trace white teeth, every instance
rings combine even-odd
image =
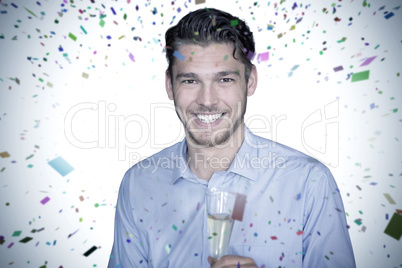
[[[198,119],[204,123],[212,123],[216,121],[217,120],[222,117],[223,113],[219,114],[209,115],[202,115],[198,114],[196,115]]]

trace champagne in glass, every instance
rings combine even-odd
[[[217,214],[213,215],[208,215],[207,223],[208,225],[209,235],[208,240],[209,238],[209,244],[211,257],[218,259],[226,254],[229,243],[231,233],[233,225],[233,219],[231,219],[231,215],[227,214]]]
[[[226,254],[229,243],[233,225],[233,221],[232,216],[233,208],[235,203],[236,195],[228,192],[208,192],[206,196],[207,208],[207,213],[208,217],[207,221],[208,231],[208,236],[210,251],[210,256],[213,258],[218,259]]]

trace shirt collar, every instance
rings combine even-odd
[[[254,181],[258,178],[257,170],[253,166],[252,161],[258,157],[257,145],[256,136],[250,131],[245,124],[244,135],[244,139],[242,145],[236,155],[228,170],[227,171],[228,173],[232,172]],[[187,162],[186,156],[187,152],[187,142],[185,137],[179,144],[178,148],[177,157],[176,161],[180,161],[175,167],[172,176],[172,184],[176,183],[177,179],[184,178],[192,181],[196,181],[195,175],[191,172]]]

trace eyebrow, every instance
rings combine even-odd
[[[199,76],[197,74],[193,73],[178,73],[175,78],[176,78],[177,81],[180,78],[199,78]]]
[[[240,71],[237,71],[229,70],[227,71],[222,71],[214,74],[215,79],[218,78],[230,75],[234,75],[235,76],[240,77]],[[197,79],[200,77],[195,73],[191,73],[191,72],[189,73],[178,73],[175,77],[176,81],[177,80],[181,78],[193,78]]]
[[[233,75],[239,77],[240,77],[240,71],[236,71],[230,70],[228,71],[223,71],[219,72],[214,75],[216,79],[217,78],[224,77],[224,76]]]

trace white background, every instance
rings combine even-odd
[[[0,1],[0,152],[9,152],[10,158],[0,158],[0,233],[4,240],[0,247],[0,267],[106,267],[113,240],[114,213],[119,184],[124,173],[133,163],[183,139],[183,130],[164,89],[164,72],[167,66],[163,50],[165,31],[189,11],[199,8],[212,7],[223,9],[247,21],[255,36],[257,54],[269,51],[269,60],[265,62],[254,61],[259,71],[259,85],[254,96],[249,98],[246,122],[255,133],[295,148],[321,160],[331,168],[342,194],[358,267],[400,267],[402,242],[383,233],[396,209],[402,209],[401,178],[401,70],[401,1],[372,1],[366,5],[361,1],[298,1],[295,7],[292,1],[206,1],[205,5],[188,1],[41,1]],[[64,178],[47,163],[60,155],[75,169]],[[350,74],[370,70],[369,80],[351,82]],[[93,246],[99,248],[86,258],[82,255]],[[360,67],[364,60],[377,55],[371,64]],[[104,28],[99,25],[101,14],[106,15]],[[397,204],[391,204],[383,194],[388,193]],[[51,200],[43,206],[39,201],[48,196]],[[25,237],[33,237],[27,244],[18,242]],[[393,12],[395,16],[385,19],[386,12]],[[22,231],[20,236],[13,236],[14,231]],[[69,37],[70,33],[77,37],[75,41]],[[342,65],[342,72],[333,70]]]

